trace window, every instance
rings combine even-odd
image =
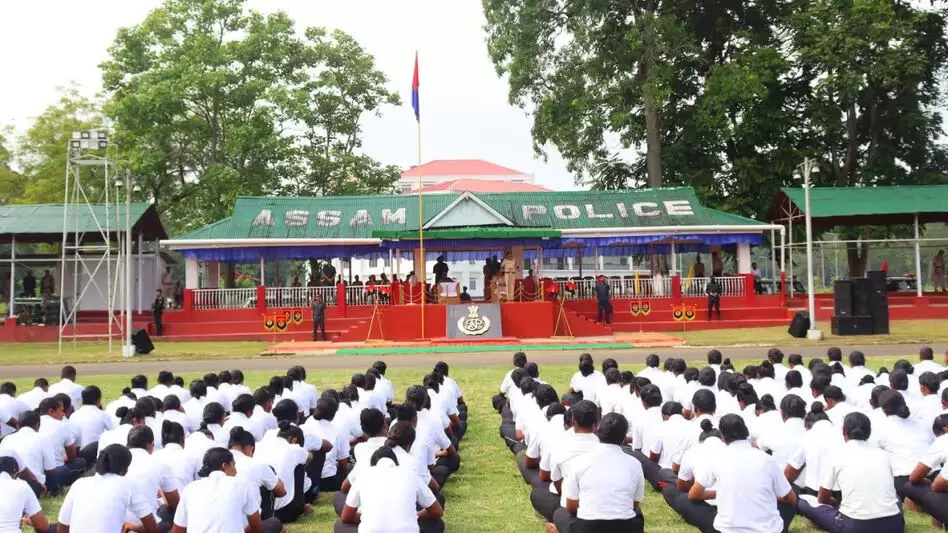
[[[469,291],[473,291],[477,290],[477,286],[478,282],[477,278],[471,278],[469,282]]]

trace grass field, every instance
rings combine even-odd
[[[827,345],[852,343],[865,344],[880,344],[913,342],[928,343],[948,340],[948,320],[903,320],[890,322],[890,335],[850,336],[845,337],[833,336],[830,332],[830,324],[826,322],[817,324],[824,334],[824,338],[817,342],[789,337],[786,326],[762,328],[752,328],[694,331],[670,334],[683,338],[689,346],[716,346],[758,344],[775,344],[781,346]]]
[[[543,532],[543,520],[536,518],[530,505],[528,486],[523,483],[512,456],[498,436],[499,415],[491,410],[490,400],[507,369],[503,367],[471,367],[457,369],[452,375],[462,387],[469,410],[469,429],[461,445],[462,467],[445,486],[446,506],[445,519],[449,533]],[[665,504],[660,494],[647,490],[643,509],[646,519],[646,530],[652,532],[684,533],[695,531],[676,516]],[[330,503],[323,498],[316,506],[316,513],[289,527],[289,533],[319,533],[331,531],[335,516]],[[388,377],[396,384],[396,401],[407,386],[420,382],[421,369],[397,369],[397,359],[388,359],[389,367]],[[107,399],[115,398],[127,383],[128,376],[80,376],[80,383],[100,385]],[[322,390],[346,383],[352,373],[364,369],[353,369],[313,372],[308,379]],[[541,365],[541,377],[562,392],[575,369],[573,365]],[[924,515],[907,511],[908,533],[930,532],[929,518]],[[266,372],[247,372],[247,383],[251,388],[262,385],[272,373]],[[61,501],[57,499],[43,500],[44,511],[54,520]],[[804,519],[797,517],[791,531],[798,533],[813,531]],[[895,358],[873,358],[869,366],[891,366]],[[31,380],[15,380],[22,391],[31,386]],[[736,367],[741,367],[745,362],[734,361]],[[186,381],[197,376],[186,375]]]

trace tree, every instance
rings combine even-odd
[[[941,98],[940,75],[948,55],[944,10],[906,1],[868,0],[853,3],[843,0],[813,0],[791,20],[793,53],[799,58],[799,67],[812,80],[813,89],[808,96],[805,110],[808,129],[814,142],[812,153],[818,157],[823,171],[815,175],[816,184],[842,187],[928,183],[942,179],[948,167],[948,155],[937,141],[941,134],[942,117],[936,110]],[[852,243],[846,246],[850,276],[863,276],[870,248]],[[840,234],[844,240],[856,240],[866,229],[848,228]]]
[[[323,28],[308,28],[305,33],[307,41],[302,58],[306,75],[304,82],[287,90],[281,99],[288,119],[301,127],[294,143],[299,159],[300,168],[284,185],[283,189],[287,194],[304,195],[370,194],[390,191],[401,171],[396,166],[384,166],[358,151],[362,145],[360,121],[368,114],[380,116],[382,105],[400,105],[399,96],[385,87],[388,80],[384,73],[376,69],[373,58],[350,35],[338,30],[328,34]]]
[[[63,203],[69,141],[73,132],[103,127],[104,122],[99,101],[82,96],[77,87],[62,89],[58,103],[50,106],[34,119],[33,123],[20,140],[16,152],[16,158],[26,183],[23,192],[14,199],[17,203]],[[89,187],[90,201],[97,201],[104,187],[104,182],[93,187],[92,169],[83,169],[84,175],[83,180]],[[100,174],[98,179],[105,179]]]
[[[0,205],[12,203],[22,195],[25,189],[26,181],[23,175],[11,169],[12,154],[6,146],[6,138],[2,131],[0,131]]]

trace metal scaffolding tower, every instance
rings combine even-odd
[[[63,341],[94,337],[103,337],[103,333],[79,333],[77,319],[83,298],[94,293],[107,303],[107,327],[108,349],[111,355],[113,338],[121,338],[123,325],[115,313],[122,256],[117,206],[112,205],[115,195],[110,193],[113,183],[114,163],[110,156],[113,151],[106,131],[102,130],[74,131],[67,147],[68,152],[64,191],[63,228],[61,252],[61,269],[60,283],[62,287],[60,302],[59,350],[62,354]],[[71,302],[67,299],[64,281],[69,264],[73,269]],[[105,281],[98,279],[104,269]]]

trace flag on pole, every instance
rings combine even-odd
[[[639,282],[639,273],[637,269],[636,269],[634,273],[633,291],[634,295],[638,295],[640,291]]]
[[[690,266],[688,271],[686,275],[686,281],[684,286],[686,289],[690,288],[695,274],[694,269],[694,264],[693,262]]]
[[[420,113],[419,90],[419,78],[418,55],[416,51],[412,88],[412,106],[416,117],[416,121],[420,121]]]
[[[885,272],[889,271],[888,270],[888,266],[887,261],[888,260],[884,261],[881,267],[881,270]]]

